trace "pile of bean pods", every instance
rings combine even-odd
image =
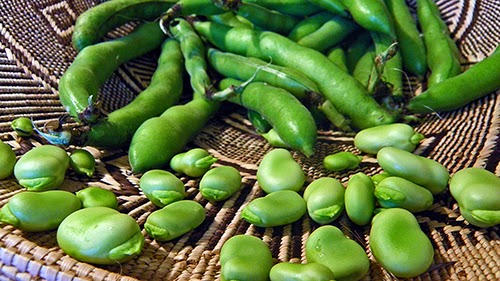
[[[59,81],[60,102],[77,125],[67,131],[62,125],[47,131],[33,126],[32,120],[20,119],[12,123],[13,130],[22,138],[37,133],[51,143],[33,149],[18,159],[7,145],[0,143],[0,179],[14,175],[26,191],[15,196],[0,211],[0,221],[26,231],[57,230],[57,242],[67,254],[81,261],[98,264],[124,262],[141,253],[144,241],[140,228],[133,219],[116,211],[116,198],[105,190],[89,187],[76,193],[57,191],[69,169],[83,176],[92,176],[96,159],[83,148],[68,151],[60,147],[89,146],[111,149],[127,149],[132,172],[140,176],[140,190],[159,209],[149,215],[143,229],[154,239],[167,242],[194,229],[205,220],[205,210],[197,202],[185,199],[184,184],[173,172],[200,179],[199,191],[209,201],[222,201],[231,197],[241,186],[241,175],[235,167],[216,165],[217,159],[201,148],[185,151],[187,145],[228,102],[245,109],[255,130],[275,148],[264,156],[257,171],[257,182],[267,195],[248,202],[240,216],[257,227],[271,227],[293,223],[306,215],[321,226],[310,234],[305,246],[306,264],[274,263],[269,249],[262,240],[246,235],[237,235],[226,241],[220,252],[221,280],[360,280],[368,273],[370,262],[364,249],[331,224],[344,212],[356,225],[370,225],[370,248],[377,262],[394,276],[405,278],[416,277],[429,269],[434,257],[434,248],[413,214],[429,209],[435,196],[449,187],[464,217],[471,225],[489,227],[500,223],[499,178],[491,172],[474,168],[464,169],[452,177],[441,163],[412,153],[424,137],[409,125],[418,115],[457,109],[500,88],[500,48],[478,63],[463,71],[460,61],[460,54],[433,0],[417,0],[415,16],[404,0],[322,0],[114,0],[100,3],[79,16],[74,26],[73,43],[77,55]],[[376,156],[384,173],[371,177],[360,172],[351,176],[346,187],[334,178],[317,178],[305,187],[306,176],[289,151],[294,150],[308,157],[313,156],[319,127],[326,124],[330,128],[355,133],[354,144],[359,151]],[[156,69],[147,88],[125,106],[105,115],[99,106],[100,88],[121,65],[154,50],[159,53]],[[364,157],[348,152],[341,152],[324,157],[323,167],[331,172],[356,169]],[[131,22],[138,27],[123,37],[103,40],[108,31]],[[408,96],[403,90],[407,79],[417,79],[424,87],[421,93]],[[34,200],[47,202],[36,217],[30,217]],[[119,237],[105,229],[119,227]],[[186,102],[180,103],[183,94],[191,98]],[[98,246],[87,241],[99,241]]]

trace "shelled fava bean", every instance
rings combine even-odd
[[[0,179],[4,179],[12,175],[14,171],[14,167],[16,163],[16,155],[15,153],[10,146],[2,141],[0,141]]]

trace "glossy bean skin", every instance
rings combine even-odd
[[[279,190],[253,200],[245,206],[241,214],[241,217],[253,225],[260,227],[272,227],[290,224],[298,220],[307,213],[306,202],[297,192],[290,190]]]
[[[64,219],[57,229],[57,242],[59,246],[65,253],[79,261],[94,264],[99,264],[104,265],[122,263],[127,261],[140,254],[143,248],[145,239],[137,222],[130,216],[108,207],[91,207],[81,209],[71,214]]]
[[[293,157],[290,151],[284,148],[275,148],[266,153],[259,164],[257,171],[257,180],[259,185],[266,193],[270,193],[281,190],[292,190],[297,192],[302,189],[306,178],[305,174],[301,167]]]
[[[433,195],[441,194],[447,187],[450,176],[449,170],[440,163],[432,159],[418,155],[412,153],[402,149],[393,147],[383,147],[377,154],[377,160],[382,169],[392,176],[396,176],[404,178],[424,187],[430,190]]]
[[[253,110],[247,110],[247,118],[253,126],[255,130],[258,134],[262,134],[267,132],[272,129],[272,127],[267,120],[264,119],[261,114]]]
[[[16,155],[11,146],[6,143],[2,141],[0,141],[0,180],[8,177],[12,175],[14,171],[14,169],[17,159],[16,160]]]
[[[296,24],[292,30],[288,33],[287,37],[294,41],[297,41],[306,36],[312,33],[316,30],[320,28],[322,25],[333,17],[333,14],[327,11],[322,11],[308,17],[304,18]]]
[[[396,207],[405,209],[413,213],[424,211],[430,208],[433,203],[433,195],[429,190],[410,181],[399,177],[389,176],[378,183],[375,189],[374,193],[378,203],[385,208],[394,208]]]
[[[243,88],[241,92],[235,96],[230,98],[229,101],[242,106],[247,109],[255,111],[262,115],[273,127],[284,142],[288,144],[291,148],[302,153],[308,157],[314,155],[314,148],[317,138],[317,127],[314,119],[309,109],[288,91],[262,82],[251,82]],[[220,88],[225,89],[236,86],[241,85],[241,82],[235,79],[227,78],[220,81]]]
[[[76,192],[76,196],[80,199],[83,208],[96,207],[106,207],[114,209],[118,209],[118,200],[115,194],[110,190],[95,186],[90,186],[80,190]]]
[[[269,273],[274,263],[272,255],[270,250],[266,243],[260,239],[254,236],[242,234],[238,234],[225,241],[220,251],[220,257],[221,273],[220,277],[222,281],[236,280],[245,281],[264,281],[269,280]]]
[[[462,72],[461,63],[460,64],[461,55],[457,46],[450,34],[448,27],[442,18],[439,9],[434,1],[424,0],[417,0],[417,16],[423,35],[424,42],[426,46],[427,54],[427,62],[430,73],[427,79],[427,87],[429,88],[440,83],[448,78],[456,76]]]
[[[95,173],[96,160],[92,154],[88,150],[82,149],[76,149],[70,153],[69,156],[70,167],[78,174],[83,175],[87,175],[85,176],[90,177]]]
[[[344,186],[336,179],[329,177],[323,177],[315,180],[308,185],[304,191],[303,197],[306,202],[306,205],[309,216],[316,222],[320,224],[328,224],[336,220],[343,212],[345,208],[344,200],[345,190]]]
[[[78,52],[88,46],[98,43],[105,35],[109,31],[130,21],[137,20],[152,21],[159,17],[161,13],[177,2],[176,0],[117,0],[110,2],[103,2],[90,8],[79,15],[75,23],[74,30],[72,36],[72,42],[73,46]]]
[[[64,181],[66,172],[69,167],[70,158],[66,151],[60,147],[53,145],[43,145],[34,148],[22,155],[14,166],[14,174],[20,185],[31,191],[41,191],[59,188]]]
[[[396,36],[404,67],[412,74],[416,75],[419,79],[423,79],[427,71],[427,51],[416,21],[411,13],[405,0],[385,0],[385,3],[393,20]]]
[[[333,272],[329,268],[322,264],[318,263],[308,263],[302,264],[287,262],[279,262],[272,267],[270,271],[270,281],[300,281],[304,280],[313,281],[329,281],[334,280]]]
[[[207,16],[216,15],[224,13],[232,9],[236,9],[242,2],[239,0],[217,1],[209,0],[179,0],[168,9],[162,11],[162,14],[159,20],[160,25],[164,32],[168,33],[169,26],[173,20],[182,18],[190,15]]]
[[[27,137],[32,135],[34,131],[33,125],[31,119],[30,119],[26,117],[21,117],[14,119],[11,123],[11,128],[16,132],[18,136],[23,137]]]
[[[420,227],[418,221],[412,213],[402,208],[390,208],[377,213],[373,219],[370,231],[369,240],[371,250],[376,260],[388,271],[398,277],[403,278],[409,278],[416,277],[426,272],[432,263],[434,258],[434,251],[433,246],[430,240]]]
[[[55,230],[67,216],[81,208],[81,201],[72,193],[67,191],[57,190],[49,190],[40,192],[30,191],[25,191],[18,193],[11,197],[7,203],[0,209],[0,221],[11,225],[23,231],[32,232],[37,232]]]
[[[449,185],[450,193],[457,202],[462,215],[469,223],[478,227],[490,227],[500,224],[500,181],[499,177],[492,172],[481,168],[469,167],[458,171],[452,175]]]
[[[124,106],[113,111],[104,118],[100,118],[96,123],[92,124],[89,131],[82,136],[82,142],[86,145],[108,148],[123,148],[130,144],[131,138],[139,126],[147,119],[161,115],[164,111],[179,101],[180,97],[183,92],[183,76],[184,68],[182,55],[178,41],[174,39],[168,38],[162,44],[160,50],[160,54],[157,61],[157,67],[151,78],[150,84],[134,98],[131,102]]]
[[[274,10],[290,15],[300,17],[309,16],[313,14],[317,13],[321,11],[321,7],[315,5],[311,5],[308,0],[247,0],[244,2],[256,3],[269,9]]]
[[[347,9],[342,0],[309,0],[312,4],[316,5],[331,13],[346,16],[348,15]]]
[[[357,80],[339,68],[322,53],[300,45],[285,37],[272,32],[251,30],[246,28],[233,28],[215,23],[196,21],[193,26],[202,36],[222,50],[263,59],[271,58],[273,62],[279,65],[295,68],[301,71],[317,84],[322,94],[335,105],[338,110],[350,118],[354,127],[364,128],[386,123],[393,123],[396,117],[395,112],[389,112],[377,103],[367,92]],[[309,62],[304,65],[304,61]]]
[[[231,26],[240,26],[250,28],[256,28],[253,23],[252,23],[245,18],[235,14],[231,11],[223,13],[212,15],[207,16],[207,17],[210,21]]]
[[[343,70],[347,72],[349,71],[347,65],[347,58],[346,51],[340,46],[334,46],[328,50],[326,54],[328,58],[332,61],[339,67]]]
[[[184,174],[191,177],[200,177],[204,175],[218,159],[210,154],[206,149],[200,148],[193,148],[187,151],[177,154],[170,159],[170,168],[176,172]]]
[[[395,124],[382,125],[369,128],[357,132],[354,138],[354,145],[361,151],[370,154],[376,154],[382,148],[387,146],[396,147],[411,152],[413,152],[417,146],[425,137],[424,135],[418,132],[410,125],[403,123],[393,123]]]
[[[239,171],[235,167],[229,166],[219,166],[209,170],[205,173],[200,181],[199,185],[199,189],[203,197],[210,201],[215,202],[221,201],[227,199],[239,190],[241,186],[242,181],[242,177]]]
[[[139,186],[149,200],[156,206],[163,207],[173,202],[184,199],[186,195],[184,183],[177,177],[173,174],[165,170],[153,169],[146,172],[140,177]]]
[[[414,97],[408,102],[407,107],[411,112],[418,113],[443,112],[458,109],[500,88],[500,73],[497,66],[500,62],[500,47],[497,47],[492,54],[472,66],[463,72],[447,79],[429,88],[420,94]]]
[[[383,62],[383,68],[380,75],[380,82],[386,85],[388,92],[384,92],[380,93],[390,96],[394,96],[398,98],[401,98],[403,94],[403,63],[401,53],[399,49],[393,54],[391,58]],[[375,52],[378,55],[383,53],[390,49],[395,40],[393,36],[384,33],[371,31],[370,33],[373,41],[374,42]],[[372,92],[376,93],[378,89],[375,88]]]
[[[353,34],[352,38],[350,38],[346,47],[346,62],[348,73],[353,73],[356,65],[359,61],[362,56],[366,54],[367,50],[373,46],[373,42],[369,31],[362,29]]]
[[[282,34],[288,34],[294,27],[299,21],[298,17],[293,16],[269,9],[263,6],[258,3],[245,2],[240,3],[235,11],[236,14],[241,16],[245,18],[261,29],[269,30],[275,32]]]
[[[346,237],[340,229],[332,225],[324,225],[314,230],[307,239],[305,246],[305,251],[308,262],[319,263],[328,267],[333,273],[335,280],[345,281],[350,280],[359,280],[368,273],[370,264],[368,257],[364,249],[357,242]]]
[[[348,181],[344,196],[345,211],[350,220],[359,225],[368,225],[373,217],[376,206],[376,199],[374,194],[375,188],[375,184],[371,178],[362,172],[358,172],[350,177]]]
[[[154,239],[158,241],[169,241],[187,233],[202,224],[206,216],[205,208],[198,202],[191,200],[179,200],[167,205],[161,209],[155,211],[148,216],[144,225],[144,227],[148,234]]]
[[[366,30],[383,33],[395,38],[395,33],[392,19],[386,6],[384,0],[341,0],[341,1],[355,21]]]
[[[61,103],[70,116],[83,123],[95,123],[99,117],[98,109],[95,108],[95,103],[98,99],[100,88],[104,83],[118,68],[122,64],[132,59],[140,56],[160,46],[166,37],[161,30],[156,22],[142,24],[128,35],[109,41],[103,42],[85,47],[76,57],[61,77],[58,85],[59,97]]]
[[[371,83],[369,82],[374,78],[375,60],[376,54],[373,46],[369,46],[364,55],[361,56],[355,65],[352,74],[355,78],[363,84],[368,89]]]
[[[327,155],[323,160],[323,167],[329,171],[333,171],[337,172],[341,171],[354,169],[358,167],[364,157],[355,154],[349,151],[342,151],[331,154]]]

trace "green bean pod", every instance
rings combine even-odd
[[[162,12],[166,10],[176,3],[178,0],[114,0],[100,3],[83,12],[78,17],[75,23],[72,38],[72,43],[75,50],[80,51],[86,47],[97,43],[111,30],[124,24],[135,20],[148,21],[152,21],[158,18]]]
[[[343,16],[339,15],[334,15],[317,29],[311,33],[303,37],[296,41],[300,45],[311,48],[317,50],[321,52],[326,52],[330,48],[340,43],[360,27],[353,21]]]
[[[8,177],[12,175],[14,171],[14,169],[16,162],[17,161],[15,152],[12,150],[11,146],[4,142],[0,140],[0,180]]]
[[[381,148],[389,146],[392,147],[396,147],[410,152],[414,151],[416,147],[425,137],[424,135],[418,132],[410,125],[403,123],[393,123],[395,124],[382,125],[369,128],[357,132],[354,138],[354,144],[356,148],[363,152],[370,154],[376,154]]]
[[[193,148],[187,151],[177,154],[170,159],[170,168],[176,172],[184,174],[191,177],[200,177],[204,175],[218,159],[210,154],[206,149],[200,148]]]
[[[104,83],[117,69],[122,64],[132,59],[140,56],[160,46],[165,38],[157,23],[152,22],[143,24],[128,35],[112,40],[103,42],[86,47],[79,53],[60,79],[58,88],[60,101],[70,116],[83,123],[95,123],[100,115],[95,105],[99,95],[100,88]]]
[[[205,208],[198,202],[191,200],[180,200],[169,204],[162,208],[153,212],[148,216],[144,225],[144,228],[152,238],[158,241],[169,241],[187,233],[193,230],[197,227],[202,224],[206,216]]]
[[[337,109],[351,119],[354,126],[358,128],[365,128],[380,124],[393,123],[396,117],[393,112],[389,112],[377,103],[373,97],[369,95],[361,83],[338,67],[323,54],[315,50],[302,46],[291,40],[274,32],[260,31],[244,28],[230,27],[210,22],[194,21],[195,28],[202,36],[222,50],[263,59],[271,59],[276,64],[293,68],[301,71],[318,85],[321,93],[334,104]]]
[[[500,89],[500,73],[497,68],[500,62],[500,47],[497,47],[493,53],[479,62],[475,64],[465,71],[453,77],[448,78],[440,83],[428,88],[427,90],[411,99],[407,104],[407,108],[414,113],[424,113],[450,111],[458,109],[496,90]]]
[[[140,254],[143,248],[145,239],[137,222],[130,216],[108,207],[91,207],[81,209],[72,213],[62,221],[57,230],[57,243],[64,253],[79,261],[93,264],[110,265],[114,265],[125,262]]]
[[[118,209],[118,200],[115,194],[110,190],[95,186],[91,186],[82,189],[76,192],[76,196],[80,199],[83,208],[96,207],[106,207],[114,209]]]
[[[229,166],[218,166],[206,172],[203,176],[199,183],[199,188],[200,192],[204,198],[210,201],[215,202],[221,201],[226,199],[233,195],[240,189],[242,181],[242,177],[239,171],[235,167]]]
[[[330,177],[323,177],[315,180],[308,185],[304,191],[303,197],[306,203],[307,210],[310,217],[316,222],[320,224],[328,224],[336,220],[343,212],[345,208],[344,200],[345,188],[338,180]]]
[[[258,227],[272,227],[290,224],[298,220],[307,213],[306,202],[297,192],[290,190],[279,190],[268,194],[266,196],[255,199],[248,203],[242,210],[241,217],[248,222]]]
[[[174,39],[166,39],[162,44],[160,53],[157,63],[157,67],[151,78],[151,83],[128,104],[112,112],[104,118],[100,119],[90,127],[90,131],[86,133],[83,137],[85,145],[110,148],[122,148],[128,146],[134,133],[141,124],[148,119],[160,115],[167,109],[178,102],[183,91],[183,74],[184,68],[182,55],[178,41]]]
[[[350,177],[344,194],[345,211],[350,220],[359,225],[366,225],[370,223],[375,211],[376,203],[376,199],[374,195],[375,185],[371,178],[362,172],[358,172]]]
[[[244,87],[241,93],[229,99],[229,101],[240,105],[247,109],[255,111],[262,115],[264,119],[268,121],[276,131],[283,141],[293,149],[302,153],[308,157],[314,154],[314,147],[316,143],[317,135],[317,129],[315,121],[309,110],[299,100],[286,90],[261,82],[251,82]],[[240,81],[235,79],[227,78],[220,82],[221,89],[225,89],[237,85],[241,85]]]
[[[163,12],[159,21],[160,22],[160,26],[168,35],[169,26],[173,20],[192,15],[204,16],[208,16],[220,14],[236,8],[241,4],[241,0],[228,0],[224,1],[212,0],[179,0],[173,5],[168,9],[161,11]]]
[[[373,46],[369,46],[364,55],[361,56],[355,65],[353,70],[352,75],[366,87],[370,92],[369,85],[371,85],[371,80],[375,78],[374,70],[376,66],[375,65],[375,60],[376,54]]]
[[[271,128],[271,129],[264,133],[261,133],[261,135],[272,147],[277,148],[285,148],[290,149],[290,146],[282,140],[282,139],[278,134],[275,129]]]
[[[347,58],[346,51],[341,46],[337,45],[329,49],[326,53],[327,57],[337,65],[338,67],[347,72],[349,71],[347,65]]]
[[[278,11],[282,13],[294,16],[301,17],[309,16],[316,13],[321,11],[321,7],[315,5],[311,5],[308,0],[245,0],[245,2],[250,3],[255,3],[265,7],[269,9]]]
[[[359,61],[362,56],[373,46],[373,41],[371,37],[370,32],[364,29],[361,29],[354,33],[352,37],[347,42],[346,51],[346,62],[348,73],[353,73],[356,65]]]
[[[275,32],[282,34],[288,34],[300,20],[297,17],[282,13],[278,11],[269,9],[257,3],[248,2],[244,1],[236,8],[234,12],[238,15],[245,18],[261,29],[267,30]]]
[[[82,148],[80,148],[72,151],[69,155],[69,159],[70,167],[78,174],[84,175],[90,177],[95,173],[96,159],[89,151]]]
[[[336,281],[352,281],[361,279],[369,272],[370,263],[367,255],[363,247],[355,241],[348,238],[344,234],[340,229],[332,225],[324,225],[314,230],[307,239],[305,246],[305,253],[308,262],[323,264],[329,268],[333,273]]]
[[[470,167],[458,171],[452,176],[449,184],[450,192],[453,197],[457,202],[462,216],[471,224],[480,227],[490,227],[500,224],[500,203],[498,194],[500,194],[500,178],[492,172],[481,168]]]
[[[242,281],[265,281],[269,280],[269,273],[274,263],[273,260],[272,254],[266,243],[260,239],[254,236],[242,234],[238,234],[225,241],[220,251],[220,261],[221,271],[220,275],[221,281],[239,280]]]
[[[271,124],[266,120],[262,117],[262,115],[255,111],[251,110],[247,110],[247,118],[253,126],[255,130],[258,134],[262,134],[267,132],[271,130],[272,128]]]
[[[396,207],[405,209],[413,213],[424,211],[431,207],[434,199],[432,194],[429,190],[410,181],[399,177],[389,176],[378,183],[375,188],[374,194],[377,199],[377,202],[384,208],[394,208]]]
[[[354,169],[358,167],[364,157],[355,154],[349,151],[342,151],[325,156],[323,160],[323,167],[329,171],[333,171],[337,172],[341,171]]]
[[[301,19],[293,28],[288,34],[287,37],[294,41],[297,41],[306,36],[312,33],[321,27],[322,25],[333,17],[332,13],[326,11],[322,11],[307,17]]]
[[[309,2],[320,7],[329,12],[335,14],[343,15],[344,16],[348,16],[348,12],[342,0],[309,0]]]
[[[256,28],[253,23],[249,21],[245,18],[235,14],[231,11],[225,13],[212,15],[207,16],[209,20],[217,23],[224,24],[230,26],[240,26],[250,28]]]
[[[430,240],[420,227],[416,218],[410,211],[400,208],[385,209],[375,215],[372,221],[369,238],[370,248],[377,262],[381,264],[383,268],[397,277],[404,278],[410,278],[419,276],[428,270],[434,259],[434,251],[433,246]]]
[[[449,172],[445,166],[438,162],[432,159],[418,155],[412,153],[402,149],[394,147],[383,147],[377,154],[377,161],[384,171],[391,175],[404,178],[418,185],[420,185],[430,190],[433,195],[441,194],[447,187],[450,176]]]
[[[401,98],[403,94],[403,63],[399,46],[394,53],[385,58],[384,59],[385,53],[389,52],[393,46],[392,44],[396,42],[392,36],[378,32],[370,32],[371,36],[374,42],[375,52],[381,59],[376,61],[376,66],[381,68],[379,76],[381,82],[389,89],[389,93],[381,93],[390,96],[394,96],[398,98]],[[374,89],[370,92],[376,92],[378,85],[374,86],[368,86]],[[376,79],[375,82],[379,82]]]
[[[11,225],[23,231],[36,232],[55,230],[67,216],[81,208],[82,204],[79,198],[72,193],[67,191],[57,190],[49,190],[40,192],[30,191],[25,191],[18,193],[11,197],[7,203],[0,209],[0,221]]]
[[[293,69],[285,67],[278,66],[256,58],[243,56],[227,52],[223,52],[213,48],[209,48],[207,56],[207,60],[212,68],[225,77],[233,78],[245,81],[252,78],[256,82],[264,82],[277,87],[285,89],[294,95],[298,99],[302,101],[306,101],[310,93],[319,91],[317,85],[301,73]],[[233,67],[238,64],[237,68]]]
[[[306,263],[302,264],[287,262],[279,262],[271,268],[269,276],[271,281],[301,281],[305,280],[312,281],[330,281],[334,280],[333,272],[329,268],[322,264],[318,263]]]
[[[396,38],[392,18],[385,4],[384,0],[340,0],[352,17],[355,22],[356,22],[365,29],[374,32],[378,32],[389,35],[393,38]]]
[[[66,151],[60,147],[52,145],[43,145],[34,148],[22,155],[14,166],[14,174],[20,185],[31,191],[42,191],[59,188],[64,181],[66,172],[70,165],[70,158]]]
[[[266,153],[259,164],[256,175],[259,186],[267,193],[275,192],[281,190],[290,190],[298,192],[302,189],[306,178],[305,174],[301,167],[293,157],[290,151],[284,148],[275,148]]]
[[[403,66],[411,73],[415,75],[422,80],[427,72],[427,53],[424,41],[418,28],[417,22],[411,13],[405,0],[385,0],[385,3],[391,16],[392,16],[394,22],[394,26],[398,44],[403,62]]]
[[[427,62],[430,73],[427,79],[427,87],[429,88],[449,78],[460,74],[462,71],[460,59],[461,55],[455,41],[451,38],[449,30],[442,18],[439,9],[434,1],[424,0],[417,0],[417,17],[419,22],[427,52]]]
[[[11,123],[11,128],[15,131],[18,136],[23,137],[28,137],[32,135],[34,131],[32,120],[26,117],[21,117],[14,119]]]
[[[139,186],[142,191],[151,202],[156,206],[163,207],[173,202],[184,199],[186,195],[184,184],[180,179],[173,174],[167,171],[158,169],[153,169],[146,172],[140,177]]]

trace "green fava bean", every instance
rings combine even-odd
[[[370,264],[369,259],[363,247],[353,240],[346,237],[340,229],[332,225],[325,225],[314,230],[308,238],[305,247],[306,257],[308,262],[319,263],[325,265],[333,272],[336,281],[359,280],[368,273]]]
[[[480,227],[490,227],[500,224],[500,178],[493,173],[487,170],[480,168],[471,167],[460,170],[453,175],[450,181],[449,186],[451,194],[458,204],[462,216],[471,224]]]
[[[273,260],[271,252],[266,243],[257,237],[249,235],[239,234],[228,239],[223,245],[220,251],[221,281],[237,280],[242,281],[265,281],[269,280],[269,273],[273,265]]]
[[[11,124],[11,128],[16,132],[18,136],[25,137],[31,136],[33,134],[34,130],[32,120],[26,117],[21,117],[14,120],[13,120]]]
[[[315,180],[307,186],[304,192],[303,197],[306,202],[306,205],[309,216],[316,222],[322,224],[327,224],[332,222],[340,216],[344,210],[345,205],[344,200],[345,188],[338,180],[328,177],[323,177]]]
[[[300,264],[288,262],[281,262],[276,264],[271,268],[270,273],[270,281],[301,281],[305,280],[310,281],[329,281],[334,280],[333,272],[329,268],[322,264],[318,263],[310,263]]]
[[[211,201],[221,201],[227,199],[239,190],[242,182],[242,177],[239,171],[235,168],[231,166],[220,166],[212,169],[206,172],[203,176],[199,184],[199,189],[203,197]]]
[[[15,165],[17,160],[16,159],[16,155],[14,151],[12,150],[11,146],[7,144],[2,141],[0,141],[0,180],[8,177],[12,175],[13,174]]]
[[[345,209],[349,219],[358,225],[366,225],[370,223],[376,207],[376,199],[374,194],[375,188],[375,184],[371,178],[362,172],[352,175],[347,183],[347,187],[345,191],[344,198]]]
[[[14,174],[20,185],[31,191],[43,191],[58,188],[64,180],[66,171],[69,167],[70,158],[64,149],[54,145],[42,145],[32,149],[20,157],[14,168]]]
[[[275,148],[270,151],[262,158],[257,171],[257,180],[259,185],[267,194],[281,190],[290,190],[298,192],[302,189],[306,178],[301,166],[294,159],[290,151],[284,148]]]
[[[412,126],[404,123],[392,123],[394,124],[381,125],[361,130],[354,136],[354,144],[360,151],[371,154],[376,154],[382,148],[387,146],[396,147],[411,152],[413,152],[418,144],[425,138],[423,134],[416,132]]]
[[[149,200],[155,205],[159,207],[163,207],[173,202],[181,200],[185,198],[185,187],[183,182],[177,177],[173,174],[167,171],[158,169],[154,169],[148,171],[141,176],[139,184],[140,188],[144,193]]]
[[[186,175],[192,177],[199,177],[201,176],[210,169],[211,165],[217,161],[217,158],[213,157],[208,151],[202,148],[193,148],[186,152],[181,153],[174,155],[170,161],[170,167],[175,171]]]
[[[338,152],[333,154],[327,155],[323,160],[323,164],[324,168],[330,171],[340,171],[353,169],[357,168],[362,161],[363,157],[348,151]]]
[[[52,230],[56,229],[67,216],[81,208],[81,201],[72,193],[67,191],[57,190],[49,190],[40,192],[30,191],[25,191],[18,193],[9,199],[8,203],[3,206],[0,210],[0,221],[12,225],[18,229],[30,232],[36,232]]]
[[[417,220],[411,212],[401,208],[389,208],[378,213],[373,217],[369,238],[370,248],[377,262],[381,264],[383,268],[398,277],[405,278],[410,278],[418,276],[424,273],[429,268],[433,261],[434,251],[431,241],[421,229]]]
[[[413,213],[420,212],[429,209],[433,203],[433,195],[429,190],[410,181],[399,177],[390,176],[382,180],[376,187],[374,193],[378,203],[385,208],[392,208],[397,207],[405,209]]]
[[[266,196],[255,199],[245,206],[240,216],[246,221],[259,227],[272,227],[290,224],[298,220],[307,213],[306,202],[297,192],[289,190],[281,190],[270,193]]]
[[[76,192],[76,196],[81,200],[83,208],[94,207],[108,207],[113,209],[117,209],[118,205],[118,201],[116,195],[112,191],[95,186],[91,186],[83,189]]]
[[[92,207],[88,208],[84,208],[74,212],[64,219],[57,230],[57,242],[59,246],[65,253],[79,261],[102,265],[122,263],[129,260],[136,256],[142,251],[145,239],[137,222],[130,216],[108,207]]]
[[[387,172],[383,171],[381,173],[373,175],[372,177],[371,175],[371,178],[374,184],[377,185],[384,179],[390,176]]]
[[[417,155],[399,148],[393,147],[383,147],[377,154],[377,161],[384,171],[393,176],[401,177],[411,181],[416,184],[420,185],[430,190],[433,195],[436,195],[443,192],[447,186],[450,176],[449,171],[440,163],[432,159]]]
[[[149,215],[144,225],[144,228],[151,237],[158,241],[169,241],[187,233],[200,225],[205,220],[206,214],[204,207],[196,201],[190,200],[179,200],[163,207],[163,208],[155,211]]]
[[[82,149],[77,149],[69,154],[70,160],[70,166],[76,173],[90,177],[94,174],[95,171],[96,161],[94,157],[88,150]]]

